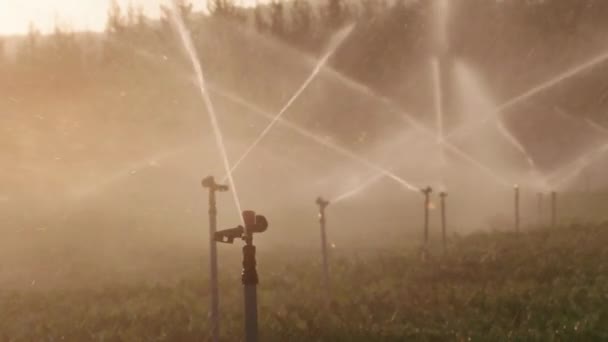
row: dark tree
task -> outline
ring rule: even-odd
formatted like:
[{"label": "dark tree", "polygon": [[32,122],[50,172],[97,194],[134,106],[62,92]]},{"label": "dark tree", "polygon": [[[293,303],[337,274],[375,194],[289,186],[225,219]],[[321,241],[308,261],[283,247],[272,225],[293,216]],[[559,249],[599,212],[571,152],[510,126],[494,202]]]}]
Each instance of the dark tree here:
[{"label": "dark tree", "polygon": [[289,36],[291,41],[306,48],[309,46],[314,28],[312,5],[308,0],[295,0],[293,3],[291,18],[292,17],[291,27]]},{"label": "dark tree", "polygon": [[285,34],[285,18],[284,5],[281,0],[274,0],[271,5],[271,30],[273,34],[279,37],[283,37]]},{"label": "dark tree", "polygon": [[256,5],[254,9],[254,25],[257,31],[260,32],[265,32],[268,28],[268,24],[266,19],[265,18],[264,7],[263,7],[258,3],[260,2],[256,2]]},{"label": "dark tree", "polygon": [[344,24],[346,17],[346,10],[345,5],[342,0],[328,0],[326,12],[326,23],[327,27],[333,30],[339,28]]},{"label": "dark tree", "polygon": [[110,5],[107,16],[106,28],[106,32],[113,35],[120,35],[124,33],[127,26],[127,22],[123,16],[122,11],[119,4],[118,4],[117,0],[111,0]]},{"label": "dark tree", "polygon": [[237,9],[235,3],[231,0],[213,0],[208,2],[208,10],[212,15],[226,18],[235,16],[237,13]]}]

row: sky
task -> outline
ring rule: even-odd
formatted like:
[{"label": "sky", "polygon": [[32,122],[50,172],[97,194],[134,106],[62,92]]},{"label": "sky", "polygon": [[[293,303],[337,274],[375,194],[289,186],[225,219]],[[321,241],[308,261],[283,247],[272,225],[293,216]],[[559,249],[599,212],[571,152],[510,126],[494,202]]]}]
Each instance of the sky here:
[{"label": "sky", "polygon": [[[100,31],[105,27],[107,11],[111,0],[0,0],[0,35],[24,34],[28,32],[29,23],[33,23],[41,32],[50,33],[58,22],[64,27],[68,27],[73,30],[87,30]],[[142,6],[146,14],[152,17],[158,16],[160,3],[168,3],[170,0],[117,0],[124,8],[130,3],[136,6]],[[191,0],[197,10],[205,8],[206,0]],[[242,5],[252,5],[256,0],[241,0]]]}]

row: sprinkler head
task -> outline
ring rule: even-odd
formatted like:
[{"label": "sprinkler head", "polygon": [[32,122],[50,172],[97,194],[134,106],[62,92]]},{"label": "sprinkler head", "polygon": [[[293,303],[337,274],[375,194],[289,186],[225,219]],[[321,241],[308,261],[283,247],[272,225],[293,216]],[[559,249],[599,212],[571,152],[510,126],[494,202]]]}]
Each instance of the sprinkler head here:
[{"label": "sprinkler head", "polygon": [[261,233],[267,230],[268,226],[268,222],[266,218],[262,215],[258,215],[253,211],[243,211],[242,215],[247,233]]},{"label": "sprinkler head", "polygon": [[444,191],[440,192],[439,196],[442,198],[446,198],[448,196],[447,192],[442,192]]},{"label": "sprinkler head", "polygon": [[238,238],[246,240],[247,236],[251,237],[253,233],[261,233],[267,230],[268,226],[268,221],[264,216],[258,215],[253,211],[243,211],[242,216],[245,223],[245,228],[241,225],[234,228],[226,229],[215,233],[215,240],[218,242],[233,244],[234,240]]},{"label": "sprinkler head", "polygon": [[432,192],[433,191],[431,187],[429,186],[427,187],[419,190],[424,194],[427,195],[430,195]]},{"label": "sprinkler head", "polygon": [[212,176],[208,176],[202,180],[202,185],[204,188],[208,188],[213,191],[217,191],[222,192],[228,191],[229,189],[227,185],[221,185],[216,183],[214,177]]},{"label": "sprinkler head", "polygon": [[330,203],[329,201],[322,198],[323,197],[318,197],[316,200],[316,204],[320,206],[322,208],[326,208]]},{"label": "sprinkler head", "polygon": [[220,231],[216,232],[215,235],[215,241],[219,242],[232,244],[236,238],[243,238],[244,233],[244,229],[241,225],[237,226],[237,227]]}]

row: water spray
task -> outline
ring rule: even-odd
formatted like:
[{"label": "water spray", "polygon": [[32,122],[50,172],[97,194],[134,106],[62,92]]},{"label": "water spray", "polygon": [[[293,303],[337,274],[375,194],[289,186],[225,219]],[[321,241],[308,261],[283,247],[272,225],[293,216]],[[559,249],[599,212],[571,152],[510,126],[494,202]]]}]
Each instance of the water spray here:
[{"label": "water spray", "polygon": [[329,201],[325,200],[321,197],[317,197],[316,203],[319,207],[319,218],[321,238],[322,264],[323,262],[323,286],[325,290],[326,299],[326,303],[329,308],[331,301],[330,291],[329,268],[329,262],[328,249],[326,227],[326,217],[325,210],[330,203]]},{"label": "water spray", "polygon": [[443,145],[444,139],[444,102],[442,75],[442,63],[440,58],[433,58],[431,62],[433,77],[433,88],[437,130],[437,143],[439,150],[442,166],[446,163],[445,149]]},{"label": "water spray", "polygon": [[222,130],[221,130],[215,109],[207,88],[204,72],[189,31],[184,23],[177,3],[174,1],[171,6],[172,12],[171,18],[192,65],[196,78],[197,86],[208,114],[213,130],[217,146],[225,169],[228,174],[227,179],[230,185],[235,205],[239,213],[242,211],[240,201],[232,174],[228,171],[231,169],[227,152],[224,141]]},{"label": "water spray", "polygon": [[516,232],[520,232],[520,188],[518,184],[514,185],[514,227]]},{"label": "water spray", "polygon": [[215,238],[216,234],[217,224],[216,192],[225,192],[229,190],[228,186],[217,184],[213,176],[210,176],[203,179],[202,186],[208,190],[209,196],[209,221],[210,251],[210,282],[211,304],[210,313],[211,335],[211,340],[214,342],[219,342],[219,295],[218,274],[217,251],[217,246]]},{"label": "water spray", "polygon": [[243,258],[242,281],[244,292],[245,342],[258,342],[258,321],[257,298],[257,287],[259,280],[256,267],[256,248],[253,244],[253,237],[255,233],[261,233],[267,230],[268,226],[268,222],[264,216],[258,215],[253,211],[243,211],[242,218],[245,226],[241,225],[234,228],[223,230],[215,233],[215,241],[219,242],[232,244],[234,240],[240,238],[246,243],[243,249]]},{"label": "water spray", "polygon": [[441,215],[442,237],[442,241],[444,253],[444,255],[447,255],[447,249],[448,251],[447,242],[447,226],[446,205],[446,199],[448,195],[447,192],[444,191],[439,193],[441,205]]},{"label": "water spray", "polygon": [[493,116],[502,113],[506,110],[520,104],[537,95],[561,83],[570,79],[579,74],[595,67],[608,61],[608,52],[603,52],[603,53],[587,61],[569,69],[562,73],[544,82],[539,84],[496,107],[488,118],[470,126],[463,127],[452,132],[446,136],[446,139],[460,135],[471,130],[473,125],[480,125],[485,123],[492,119]]},{"label": "water spray", "polygon": [[[417,192],[419,189],[404,179],[398,176],[393,172],[354,153],[347,149],[327,140],[320,136],[315,134],[301,126],[281,118],[277,121],[285,127],[314,142],[339,154],[359,163],[371,169],[376,171],[383,176],[391,179],[410,191]],[[246,101],[218,88],[214,88],[214,92],[219,95],[243,106],[260,116],[271,120],[275,117],[260,108]]]},{"label": "water spray", "polygon": [[354,30],[354,24],[353,24],[338,32],[334,37],[326,53],[324,54],[308,77],[282,108],[254,141],[249,146],[246,150],[230,169],[227,177],[230,177],[233,173],[243,161],[267,135],[278,121],[292,106],[295,102],[309,86],[314,81],[316,77],[331,57]]},{"label": "water spray", "polygon": [[433,190],[429,185],[428,187],[420,190],[424,196],[424,234],[423,249],[422,254],[423,260],[425,260],[428,252],[429,232],[429,212],[431,204],[430,200],[430,196]]}]

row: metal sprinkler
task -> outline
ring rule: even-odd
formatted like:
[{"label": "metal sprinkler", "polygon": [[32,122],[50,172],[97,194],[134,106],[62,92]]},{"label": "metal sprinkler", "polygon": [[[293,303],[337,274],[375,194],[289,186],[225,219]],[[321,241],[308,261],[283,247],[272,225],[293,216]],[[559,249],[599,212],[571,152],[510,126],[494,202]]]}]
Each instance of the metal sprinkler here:
[{"label": "metal sprinkler", "polygon": [[213,176],[209,176],[202,180],[202,186],[208,190],[209,196],[209,217],[210,269],[210,282],[211,304],[210,313],[211,339],[214,342],[219,342],[219,295],[218,274],[217,247],[215,237],[217,226],[216,192],[225,192],[229,190],[228,186],[217,184]]},{"label": "metal sprinkler", "polygon": [[423,255],[424,260],[428,251],[429,233],[429,220],[430,200],[430,196],[433,190],[429,185],[428,187],[420,190],[425,195],[424,204],[424,236]]},{"label": "metal sprinkler", "polygon": [[244,224],[237,227],[216,232],[215,237],[215,241],[232,244],[236,238],[241,238],[245,243],[243,250],[243,257],[242,282],[244,290],[244,313],[245,320],[244,324],[245,332],[245,342],[258,342],[258,322],[257,299],[257,285],[259,281],[256,266],[256,248],[253,244],[253,237],[255,233],[261,233],[267,230],[268,226],[268,222],[264,216],[258,215],[253,211],[243,211],[242,215]]},{"label": "metal sprinkler", "polygon": [[520,232],[520,189],[518,184],[514,185],[514,227],[516,232]]},{"label": "metal sprinkler", "polygon": [[557,225],[557,197],[558,195],[556,191],[551,192],[551,225],[554,229]]},{"label": "metal sprinkler", "polygon": [[537,195],[537,218],[538,222],[537,223],[539,227],[543,225],[544,221],[544,216],[543,218],[544,210],[544,195],[542,192],[538,192]]},{"label": "metal sprinkler", "polygon": [[329,201],[325,200],[321,197],[317,197],[316,203],[319,207],[319,218],[321,238],[322,264],[323,262],[323,285],[325,289],[326,295],[326,302],[329,307],[331,299],[330,294],[329,265],[328,246],[327,240],[326,225],[326,218],[325,209],[330,203]]},{"label": "metal sprinkler", "polygon": [[446,191],[439,193],[441,204],[441,215],[442,237],[442,241],[444,253],[444,255],[447,255],[447,227],[446,206],[446,199],[448,195]]}]

